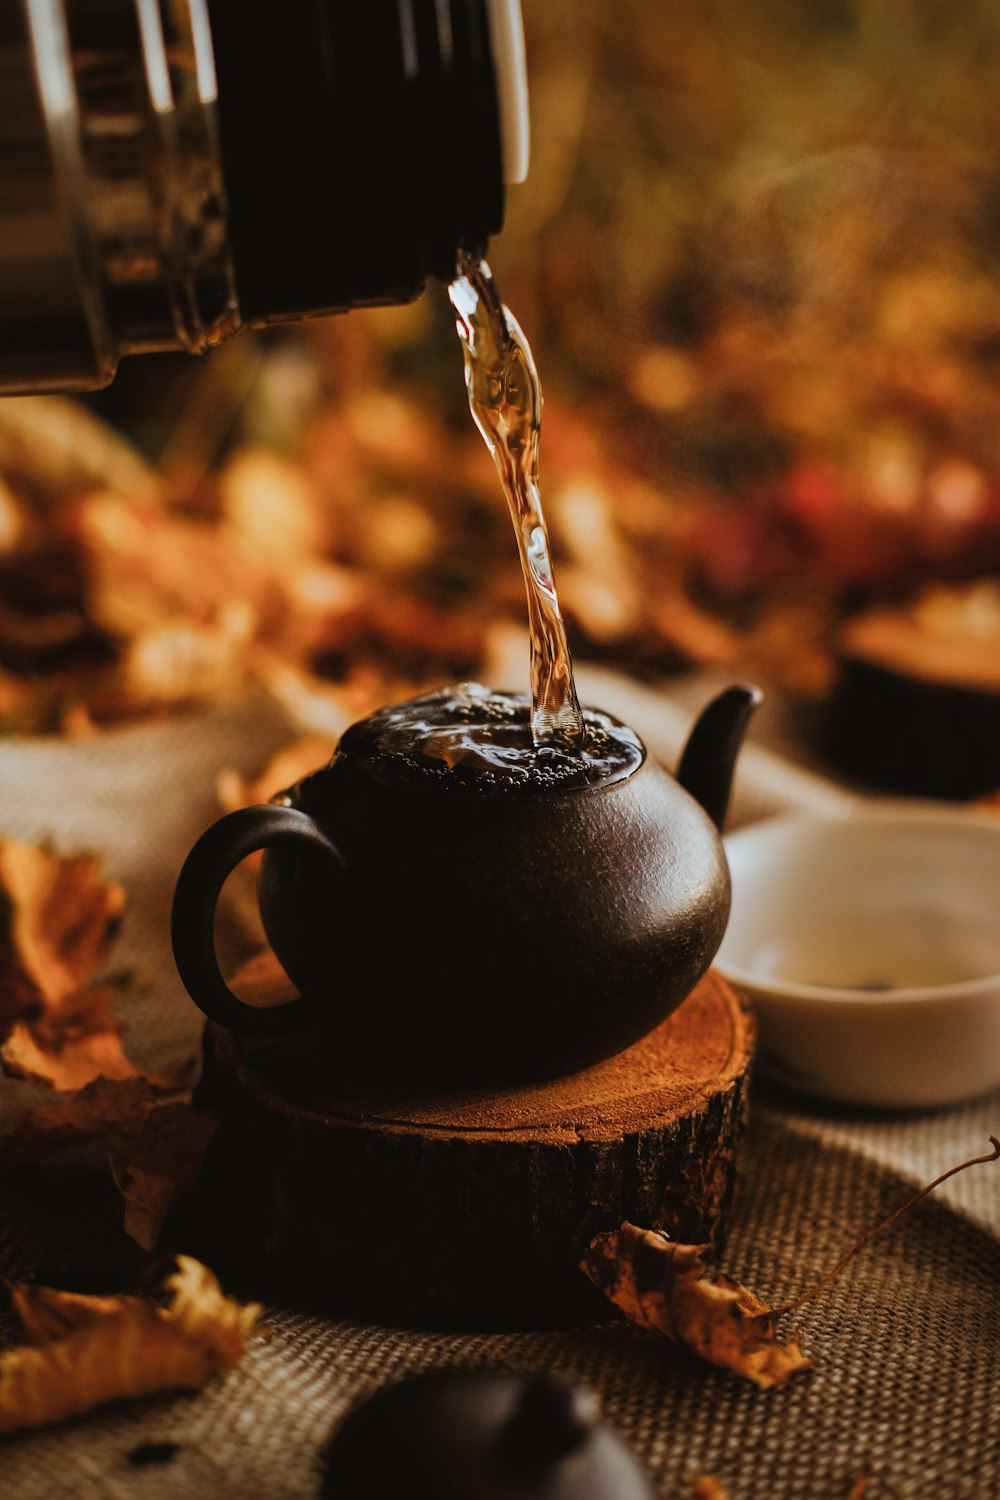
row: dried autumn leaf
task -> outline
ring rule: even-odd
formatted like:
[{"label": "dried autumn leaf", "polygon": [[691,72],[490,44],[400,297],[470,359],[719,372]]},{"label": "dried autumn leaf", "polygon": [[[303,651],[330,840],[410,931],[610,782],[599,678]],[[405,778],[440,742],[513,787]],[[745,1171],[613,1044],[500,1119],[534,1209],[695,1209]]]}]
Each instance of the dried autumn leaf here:
[{"label": "dried autumn leaf", "polygon": [[677,1244],[662,1230],[644,1230],[627,1222],[618,1230],[593,1239],[580,1265],[592,1282],[636,1324],[667,1336],[710,1363],[728,1369],[763,1387],[777,1386],[810,1364],[793,1338],[786,1347],[777,1342],[774,1313],[749,1290],[723,1276],[707,1281],[701,1247]]},{"label": "dried autumn leaf", "polygon": [[137,1069],[122,1049],[119,1023],[111,1013],[116,991],[108,984],[70,998],[66,1005],[48,1013],[36,1024],[17,1022],[0,1048],[0,1060],[7,1074],[50,1084],[60,1091],[69,1092],[83,1087],[97,1077],[118,1080],[135,1076]]},{"label": "dried autumn leaf", "polygon": [[55,1095],[51,1101],[27,1111],[0,1139],[0,1166],[4,1167],[38,1160],[64,1148],[113,1134],[129,1135],[138,1129],[143,1118],[161,1099],[147,1077],[133,1076],[123,1079],[97,1078],[81,1089]]},{"label": "dried autumn leaf", "polygon": [[35,845],[0,839],[0,1032],[22,1019],[34,1025],[87,985],[116,928],[126,901],[121,886],[101,879],[99,858],[89,853],[63,859]]},{"label": "dried autumn leaf", "polygon": [[122,1161],[115,1164],[115,1180],[125,1200],[124,1229],[129,1236],[148,1252],[154,1249],[171,1208],[197,1181],[206,1149],[218,1126],[217,1118],[184,1102],[176,1101],[158,1106],[147,1115],[137,1133],[129,1142]]},{"label": "dried autumn leaf", "polygon": [[7,1075],[40,1082],[69,1095],[99,1079],[118,1084],[143,1075],[156,1090],[171,1092],[188,1086],[196,1063],[192,1054],[184,1055],[153,1069],[142,1070],[124,1051],[121,1038],[121,1023],[108,1009],[118,993],[109,986],[101,986],[74,999],[81,1009],[70,1014],[64,1027],[61,1012],[50,1017],[45,1025],[34,1027],[18,1022],[0,1048],[0,1063]]},{"label": "dried autumn leaf", "polygon": [[176,1270],[165,1283],[166,1307],[136,1296],[90,1297],[43,1288],[13,1287],[12,1304],[28,1343],[0,1354],[0,1435],[66,1420],[111,1400],[200,1387],[217,1374],[234,1366],[245,1352],[247,1337],[260,1314],[257,1305],[243,1306],[223,1294],[210,1270],[189,1257],[178,1257]]},{"label": "dried autumn leaf", "polygon": [[[0,839],[0,1064],[9,1075],[41,1082],[70,1093],[101,1077],[113,1082],[134,1078],[139,1070],[122,1048],[121,1025],[112,1008],[125,990],[122,981],[95,983],[92,976],[117,928],[126,897],[120,885],[102,879],[98,857],[86,854],[64,859],[36,846]],[[158,1072],[150,1080],[156,1087],[172,1089],[182,1085],[188,1070],[187,1058]]]},{"label": "dried autumn leaf", "polygon": [[944,1171],[875,1224],[822,1277],[791,1302],[773,1310],[745,1288],[721,1275],[711,1282],[703,1278],[702,1247],[675,1244],[663,1230],[643,1230],[626,1222],[618,1232],[598,1236],[589,1246],[580,1264],[585,1273],[633,1322],[672,1338],[709,1362],[730,1369],[764,1387],[779,1384],[809,1363],[793,1338],[786,1347],[777,1342],[775,1319],[795,1311],[824,1292],[865,1248],[944,1182],[973,1166],[1000,1161],[1000,1137],[989,1136],[991,1151],[965,1159]]}]

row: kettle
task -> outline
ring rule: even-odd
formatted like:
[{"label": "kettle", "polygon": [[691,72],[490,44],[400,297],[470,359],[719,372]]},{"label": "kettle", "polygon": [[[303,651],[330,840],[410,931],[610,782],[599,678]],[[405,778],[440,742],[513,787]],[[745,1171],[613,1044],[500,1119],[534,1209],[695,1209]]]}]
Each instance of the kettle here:
[{"label": "kettle", "polygon": [[526,78],[520,0],[317,0],[311,4],[248,4],[243,0],[6,0],[0,25],[0,395],[96,389],[111,382],[121,354],[175,350],[201,353],[243,325],[281,323],[364,304],[402,302],[417,296],[428,276],[451,279],[459,250],[481,253],[503,222],[505,184],[524,180],[528,150]]}]

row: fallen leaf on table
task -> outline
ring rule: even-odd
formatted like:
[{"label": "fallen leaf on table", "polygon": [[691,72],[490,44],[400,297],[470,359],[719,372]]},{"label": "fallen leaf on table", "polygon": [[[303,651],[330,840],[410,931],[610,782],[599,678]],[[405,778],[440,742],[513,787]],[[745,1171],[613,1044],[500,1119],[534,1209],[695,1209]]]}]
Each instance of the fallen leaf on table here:
[{"label": "fallen leaf on table", "polygon": [[138,1069],[123,1052],[120,1039],[120,1024],[110,1011],[118,991],[110,985],[102,985],[72,998],[65,1007],[48,1015],[39,1024],[17,1023],[0,1049],[0,1059],[7,1074],[50,1084],[61,1091],[73,1091],[102,1076],[108,1079],[134,1078]]},{"label": "fallen leaf on table", "polygon": [[53,1092],[52,1101],[29,1109],[7,1127],[0,1141],[0,1163],[6,1165],[38,1159],[55,1151],[111,1133],[133,1133],[164,1091],[182,1088],[192,1065],[186,1058],[146,1078],[122,1049],[121,1024],[112,1007],[127,991],[127,980],[95,982],[94,974],[116,932],[126,899],[122,887],[101,877],[99,858],[88,853],[63,859],[42,847],[0,839],[0,1064],[8,1075],[47,1085]]},{"label": "fallen leaf on table", "polygon": [[627,1222],[619,1230],[594,1238],[580,1263],[590,1280],[636,1324],[667,1336],[710,1363],[734,1371],[764,1388],[778,1385],[810,1364],[793,1338],[785,1347],[777,1341],[774,1313],[750,1291],[722,1275],[708,1281],[701,1256],[705,1247],[674,1243],[663,1230],[644,1230]]},{"label": "fallen leaf on table", "polygon": [[327,737],[331,744],[336,742],[352,720],[377,706],[378,696],[388,702],[388,697],[373,690],[371,703],[357,712],[347,706],[347,694],[343,688],[279,657],[258,645],[253,654],[251,663],[255,678],[292,720],[302,725],[313,735]]},{"label": "fallen leaf on table", "polygon": [[247,1340],[260,1312],[256,1304],[244,1306],[224,1295],[212,1273],[197,1261],[182,1255],[162,1288],[167,1305],[132,1296],[93,1297],[15,1284],[11,1291],[13,1309],[27,1342],[0,1355],[0,1435],[65,1420],[112,1400],[204,1386],[214,1375],[235,1366],[245,1351]]},{"label": "fallen leaf on table", "polygon": [[125,903],[125,893],[119,885],[101,878],[99,857],[87,853],[63,859],[36,845],[0,839],[0,1031],[6,1033],[17,1020],[37,1027],[88,984],[118,926]]},{"label": "fallen leaf on table", "polygon": [[217,1117],[183,1102],[177,1101],[157,1106],[147,1115],[119,1161],[114,1164],[115,1181],[125,1200],[124,1230],[144,1250],[153,1251],[171,1208],[197,1181],[207,1147],[218,1126]]},{"label": "fallen leaf on table", "polygon": [[[633,1323],[664,1335],[713,1364],[733,1371],[764,1387],[781,1384],[793,1374],[811,1366],[794,1337],[784,1346],[778,1342],[775,1327],[777,1318],[793,1312],[825,1291],[866,1247],[941,1184],[970,1167],[1000,1161],[1000,1138],[989,1136],[991,1150],[950,1167],[911,1196],[865,1234],[823,1276],[790,1303],[770,1309],[752,1292],[723,1275],[707,1280],[701,1254],[706,1247],[675,1244],[664,1230],[644,1230],[625,1221],[619,1231],[596,1236],[579,1262],[584,1273]],[[861,1494],[862,1475],[851,1494]]]},{"label": "fallen leaf on table", "polygon": [[[126,901],[122,886],[102,878],[99,857],[88,853],[62,858],[39,846],[0,839],[0,1063],[7,1074],[44,1083],[64,1092],[73,1092],[102,1077],[112,1081],[133,1079],[140,1071],[122,1048],[120,1023],[113,1006],[128,990],[128,977],[95,982],[94,975],[116,933]],[[181,1086],[190,1068],[186,1058],[150,1077],[155,1086],[169,1090]]]},{"label": "fallen leaf on table", "polygon": [[[332,742],[329,738],[309,735],[293,741],[272,757],[253,780],[248,780],[231,768],[224,769],[216,777],[216,792],[219,803],[226,813],[250,806],[266,803],[307,774],[328,763],[332,752]],[[263,857],[263,850],[256,850],[248,856],[230,878],[238,880],[252,893],[251,900],[256,905],[256,880]]]},{"label": "fallen leaf on table", "polygon": [[0,1137],[0,1168],[36,1161],[57,1151],[109,1135],[128,1136],[137,1131],[146,1115],[162,1098],[146,1077],[135,1076],[113,1081],[100,1076],[79,1090],[54,1095],[53,1100],[29,1110]]}]

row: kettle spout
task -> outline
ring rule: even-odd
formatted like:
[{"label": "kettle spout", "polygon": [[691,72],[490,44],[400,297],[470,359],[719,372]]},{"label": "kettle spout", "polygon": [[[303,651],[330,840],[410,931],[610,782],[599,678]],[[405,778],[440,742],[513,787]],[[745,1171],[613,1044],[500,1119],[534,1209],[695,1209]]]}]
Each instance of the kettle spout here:
[{"label": "kettle spout", "polygon": [[751,716],[764,699],[760,689],[752,685],[736,684],[725,689],[707,704],[689,734],[676,773],[676,780],[700,805],[719,830],[723,827],[728,809],[736,760]]}]

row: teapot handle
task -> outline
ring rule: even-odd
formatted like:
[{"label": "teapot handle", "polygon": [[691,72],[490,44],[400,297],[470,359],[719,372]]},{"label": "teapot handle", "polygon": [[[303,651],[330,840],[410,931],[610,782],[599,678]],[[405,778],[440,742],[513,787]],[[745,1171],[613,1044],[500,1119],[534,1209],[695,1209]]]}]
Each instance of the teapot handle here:
[{"label": "teapot handle", "polygon": [[230,990],[219,967],[214,938],[214,925],[217,903],[226,879],[243,859],[260,849],[296,843],[335,862],[342,872],[345,863],[339,849],[308,813],[294,807],[265,804],[238,809],[218,820],[201,835],[182,866],[175,889],[171,919],[171,938],[177,971],[191,998],[211,1020],[236,1034],[259,1037],[288,1036],[319,1024],[324,1006],[320,996],[300,996],[284,1004],[264,1007],[245,1004]]}]

